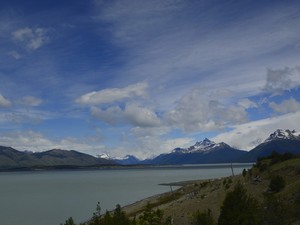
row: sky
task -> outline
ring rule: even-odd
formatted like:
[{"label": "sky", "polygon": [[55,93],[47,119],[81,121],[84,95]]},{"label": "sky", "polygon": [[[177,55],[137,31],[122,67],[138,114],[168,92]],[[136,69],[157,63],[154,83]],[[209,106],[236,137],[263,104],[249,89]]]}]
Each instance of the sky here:
[{"label": "sky", "polygon": [[93,155],[106,153],[114,157],[132,154],[142,158],[150,157],[171,151],[174,147],[186,147],[207,138],[217,142],[224,142],[238,149],[249,150],[261,142],[277,129],[300,130],[300,2],[296,0],[277,1],[273,0],[87,0],[51,0],[41,1],[2,0],[0,4],[0,145],[13,147],[19,150],[42,151],[56,148],[79,151]]}]

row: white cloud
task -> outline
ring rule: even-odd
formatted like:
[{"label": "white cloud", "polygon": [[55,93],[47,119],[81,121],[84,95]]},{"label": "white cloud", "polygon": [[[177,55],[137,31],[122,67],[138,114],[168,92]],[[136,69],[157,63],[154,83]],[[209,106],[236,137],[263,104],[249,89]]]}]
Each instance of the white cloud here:
[{"label": "white cloud", "polygon": [[42,104],[43,100],[42,99],[31,96],[26,96],[22,98],[21,103],[26,105],[33,106],[40,106],[38,105]]},{"label": "white cloud", "polygon": [[104,146],[98,143],[93,143],[89,140],[79,140],[75,138],[64,138],[60,140],[55,141],[51,140],[46,137],[41,133],[30,130],[26,131],[20,131],[5,133],[1,133],[0,138],[0,145],[5,146],[9,146],[14,148],[18,150],[27,150],[37,152],[55,149],[71,150],[75,150],[90,154],[95,155],[95,156],[103,151]]},{"label": "white cloud", "polygon": [[160,121],[156,113],[149,109],[141,106],[135,103],[130,103],[126,105],[124,112],[125,117],[135,126],[144,127],[153,127],[158,126],[160,125]]},{"label": "white cloud", "polygon": [[[121,145],[123,148],[123,152],[133,154],[137,156],[142,159],[149,158],[156,156],[163,153],[167,153],[177,147],[187,147],[193,145],[195,142],[194,138],[185,137],[179,138],[170,137],[168,138],[162,136],[168,130],[164,128],[137,128],[133,128],[131,133],[124,134],[123,140]],[[119,151],[118,155],[122,155],[122,151]]]},{"label": "white cloud", "polygon": [[222,96],[219,94],[223,92],[217,91],[215,94],[214,91],[205,88],[201,89],[195,89],[190,92],[181,98],[177,103],[174,109],[166,113],[165,117],[168,124],[174,127],[180,128],[186,131],[206,131],[217,130],[222,129],[229,125],[242,123],[247,121],[247,113],[243,107],[229,103],[225,104],[220,102],[225,102],[226,98],[222,99]]},{"label": "white cloud", "polygon": [[118,106],[113,106],[103,110],[94,106],[92,106],[90,110],[92,116],[107,123],[111,125],[115,125],[124,123],[124,119],[123,110]]},{"label": "white cloud", "polygon": [[165,140],[162,139],[156,136],[148,136],[146,137],[142,137],[136,140],[140,150],[144,153],[144,158],[148,158],[151,157],[156,156],[163,153],[168,153],[172,150],[177,147],[187,147],[195,143],[194,139],[192,138],[172,138]]},{"label": "white cloud", "polygon": [[[97,1],[98,10],[97,21],[109,23],[113,42],[122,45],[128,55],[126,67],[119,72],[126,77],[143,79],[148,78],[154,83],[156,87],[163,86],[168,90],[174,89],[173,93],[180,89],[186,89],[204,82],[220,87],[229,85],[232,90],[239,89],[242,94],[246,93],[261,92],[265,81],[263,75],[266,67],[272,68],[281,64],[290,66],[298,62],[299,55],[293,53],[288,57],[284,56],[280,57],[278,52],[298,40],[300,32],[296,27],[299,19],[292,16],[298,11],[290,5],[280,5],[274,4],[267,9],[255,11],[255,16],[245,19],[237,20],[230,24],[220,20],[227,11],[222,11],[222,6],[228,6],[226,2],[220,2],[220,6],[207,5],[207,1],[191,4],[187,1],[150,1],[144,2],[132,0],[130,1],[114,2],[110,1],[105,3]],[[219,29],[211,29],[215,26],[220,26],[224,23],[226,27]],[[240,71],[231,73],[235,67],[239,67]],[[161,98],[166,98],[162,90]],[[259,41],[257,35],[261,36]],[[221,74],[215,71],[222,71]],[[245,5],[242,2],[241,7]]]},{"label": "white cloud", "polygon": [[13,33],[12,31],[12,39],[17,42],[20,43],[24,44],[27,49],[31,50],[35,50],[50,42],[51,37],[50,39],[50,33],[49,29],[41,28],[32,28],[26,27],[14,31]]},{"label": "white cloud", "polygon": [[278,104],[274,102],[270,102],[269,105],[273,110],[279,113],[285,114],[288,113],[300,111],[300,102],[296,101],[294,98],[290,98],[290,99],[285,100]]},{"label": "white cloud", "polygon": [[2,95],[0,93],[0,107],[9,107],[13,104],[11,102]]},{"label": "white cloud", "polygon": [[232,126],[233,130],[218,135],[212,139],[217,142],[225,142],[234,147],[245,150],[250,150],[255,147],[266,139],[267,139],[269,135],[278,129],[287,129],[300,131],[300,112],[294,112],[296,113],[291,113],[280,116],[251,122],[235,126]]},{"label": "white cloud", "polygon": [[112,125],[129,124],[133,126],[144,127],[153,127],[158,126],[160,125],[160,121],[155,112],[147,108],[143,107],[136,103],[127,103],[124,109],[122,109],[118,106],[113,106],[103,110],[96,107],[91,107],[91,113],[94,117]]},{"label": "white cloud", "polygon": [[[268,69],[267,74],[267,79],[264,88],[265,91],[269,92],[274,95],[281,95],[284,91],[289,90],[299,85],[299,79],[300,75],[299,70],[296,66],[296,68],[291,68],[287,67],[283,69],[271,70],[273,69]],[[294,78],[295,80],[292,79]]]},{"label": "white cloud", "polygon": [[139,97],[145,97],[147,93],[147,87],[148,87],[147,83],[138,83],[122,88],[110,88],[99,91],[96,92],[96,91],[88,93],[76,99],[76,103],[90,105],[96,105],[106,103],[111,103],[122,100],[130,98]]},{"label": "white cloud", "polygon": [[241,100],[238,102],[238,106],[239,105],[246,109],[253,108],[257,108],[258,106],[257,104],[249,99],[246,98]]}]

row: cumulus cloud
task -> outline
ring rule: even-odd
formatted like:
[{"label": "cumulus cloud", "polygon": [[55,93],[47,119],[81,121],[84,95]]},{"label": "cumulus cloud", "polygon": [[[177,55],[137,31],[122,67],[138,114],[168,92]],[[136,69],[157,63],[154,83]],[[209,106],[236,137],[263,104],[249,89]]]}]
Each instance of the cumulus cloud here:
[{"label": "cumulus cloud", "polygon": [[275,70],[269,69],[267,71],[267,78],[266,83],[263,89],[268,92],[269,92],[274,95],[280,95],[285,91],[290,90],[294,87],[298,85],[299,85],[299,77],[296,81],[292,79],[300,75],[299,73],[299,69],[286,67],[287,68]]},{"label": "cumulus cloud", "polygon": [[300,102],[296,101],[294,98],[290,98],[290,99],[285,100],[278,104],[274,102],[270,102],[269,105],[273,110],[279,113],[285,114],[288,113],[300,111]]},{"label": "cumulus cloud", "polygon": [[146,127],[152,127],[159,126],[160,124],[160,120],[156,114],[156,113],[149,109],[141,106],[135,103],[130,103],[126,105],[124,112],[125,117],[135,126]]},{"label": "cumulus cloud", "polygon": [[148,87],[147,83],[141,82],[143,83],[138,83],[122,88],[110,88],[99,91],[96,91],[88,93],[76,99],[76,103],[90,105],[96,105],[106,103],[112,103],[120,100],[137,97],[145,97],[147,92],[147,87]]},{"label": "cumulus cloud", "polygon": [[32,28],[26,27],[14,31],[11,35],[12,35],[12,39],[17,42],[25,45],[26,48],[30,50],[35,50],[41,47],[46,44],[50,41],[50,33],[49,29],[41,28]]},{"label": "cumulus cloud", "polygon": [[129,103],[127,104],[126,104],[124,109],[118,106],[113,106],[108,108],[104,110],[101,109],[96,107],[91,107],[91,113],[94,117],[99,119],[109,124],[114,125],[125,124],[129,124],[133,126],[144,127],[152,127],[157,126],[160,124],[160,120],[156,114],[156,113],[151,110],[147,108],[143,107],[136,103]]},{"label": "cumulus cloud", "polygon": [[40,106],[38,105],[42,104],[43,100],[42,99],[31,96],[26,96],[22,98],[21,103],[26,105],[33,106]]},{"label": "cumulus cloud", "polygon": [[[247,113],[245,110],[245,108],[238,105],[227,104],[220,102],[221,96],[217,95],[211,91],[204,89],[195,89],[190,92],[181,98],[177,103],[174,109],[170,111],[165,115],[167,122],[169,125],[181,128],[186,131],[198,131],[196,130],[206,131],[217,130],[222,129],[231,124],[238,124],[247,121]],[[215,92],[219,94],[219,91]]]},{"label": "cumulus cloud", "polygon": [[10,107],[12,103],[2,95],[0,93],[0,107]]},{"label": "cumulus cloud", "polygon": [[252,108],[256,108],[258,107],[257,103],[254,102],[247,98],[241,100],[238,102],[238,106],[239,105],[246,109]]},{"label": "cumulus cloud", "polygon": [[108,107],[110,108],[105,109],[101,109],[94,106],[92,106],[90,110],[91,114],[91,115],[100,120],[105,122],[106,123],[111,125],[115,125],[119,124],[124,123],[124,117],[123,110],[118,106]]},{"label": "cumulus cloud", "polygon": [[223,141],[236,148],[246,150],[250,150],[255,147],[259,144],[263,142],[273,132],[278,129],[287,129],[300,131],[300,112],[291,113],[271,118],[256,121],[242,124],[234,126],[231,131],[225,132],[211,139],[217,142]]}]

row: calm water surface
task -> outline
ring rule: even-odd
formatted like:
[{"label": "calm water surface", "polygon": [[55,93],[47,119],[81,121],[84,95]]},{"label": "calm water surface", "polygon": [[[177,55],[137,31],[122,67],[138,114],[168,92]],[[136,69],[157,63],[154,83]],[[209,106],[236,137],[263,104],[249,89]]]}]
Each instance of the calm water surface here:
[{"label": "calm water surface", "polygon": [[[128,169],[116,169],[81,171],[50,171],[18,172],[0,173],[0,225],[58,225],[64,222],[68,217],[72,216],[77,224],[81,222],[85,221],[91,217],[98,201],[101,203],[102,211],[113,209],[117,203],[123,206],[153,195],[169,191],[170,187],[157,185],[163,183],[174,182],[188,180],[217,178],[231,175],[231,169],[229,165],[215,166],[216,165],[204,166],[199,166],[164,167],[156,168]],[[234,165],[234,173],[241,173],[244,168],[250,168],[249,164],[242,165]]]}]

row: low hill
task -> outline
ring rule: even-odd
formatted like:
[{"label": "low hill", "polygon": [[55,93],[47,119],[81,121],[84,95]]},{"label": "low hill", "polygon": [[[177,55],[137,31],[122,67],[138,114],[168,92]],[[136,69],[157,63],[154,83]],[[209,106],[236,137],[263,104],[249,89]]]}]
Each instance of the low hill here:
[{"label": "low hill", "polygon": [[35,153],[19,151],[10,147],[0,146],[0,170],[25,169],[35,168],[50,167],[86,167],[106,165],[110,165],[115,164],[113,161],[104,159],[97,158],[90,155],[71,150],[70,151],[66,150],[55,149],[44,152]]}]

